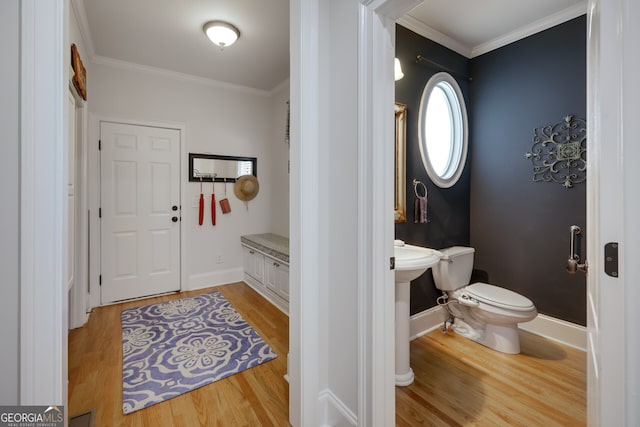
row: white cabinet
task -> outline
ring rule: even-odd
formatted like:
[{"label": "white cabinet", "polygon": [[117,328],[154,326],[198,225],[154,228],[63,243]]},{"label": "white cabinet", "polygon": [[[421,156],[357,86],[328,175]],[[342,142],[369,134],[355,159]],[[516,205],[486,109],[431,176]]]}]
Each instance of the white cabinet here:
[{"label": "white cabinet", "polygon": [[289,267],[280,261],[269,258],[265,258],[266,279],[265,282],[267,288],[274,292],[284,299],[288,301],[289,297]]},{"label": "white cabinet", "polygon": [[244,272],[259,282],[264,282],[264,255],[249,247],[243,246],[244,268]]},{"label": "white cabinet", "polygon": [[244,281],[255,290],[286,314],[288,314],[289,286],[289,267],[287,263],[270,255],[263,252],[259,249],[249,246],[244,243],[242,245],[244,265]]}]

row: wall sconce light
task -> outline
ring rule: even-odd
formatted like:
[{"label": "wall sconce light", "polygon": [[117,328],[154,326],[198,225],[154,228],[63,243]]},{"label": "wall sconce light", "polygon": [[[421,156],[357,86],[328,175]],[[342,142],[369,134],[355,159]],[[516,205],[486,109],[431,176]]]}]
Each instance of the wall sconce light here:
[{"label": "wall sconce light", "polygon": [[395,81],[397,81],[403,78],[404,77],[404,73],[403,73],[400,62],[398,58],[395,58],[394,60],[395,76]]},{"label": "wall sconce light", "polygon": [[230,46],[239,38],[240,32],[236,27],[229,23],[222,21],[209,21],[203,25],[203,30],[209,39],[215,44],[222,48]]}]

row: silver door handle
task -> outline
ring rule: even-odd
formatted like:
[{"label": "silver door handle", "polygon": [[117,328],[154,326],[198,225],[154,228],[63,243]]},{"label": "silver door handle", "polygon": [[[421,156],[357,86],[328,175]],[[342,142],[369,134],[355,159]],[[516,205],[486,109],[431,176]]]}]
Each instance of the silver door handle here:
[{"label": "silver door handle", "polygon": [[579,234],[581,234],[581,228],[575,224],[570,227],[570,252],[566,267],[567,271],[571,274],[575,274],[579,270],[586,273],[588,268],[586,261],[583,263],[580,262],[581,258],[578,252],[576,243],[576,239]]}]

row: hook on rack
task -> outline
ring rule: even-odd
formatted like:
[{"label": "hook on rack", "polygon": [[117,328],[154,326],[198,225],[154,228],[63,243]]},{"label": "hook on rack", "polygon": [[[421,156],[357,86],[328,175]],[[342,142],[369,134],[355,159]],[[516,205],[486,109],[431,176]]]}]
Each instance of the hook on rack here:
[{"label": "hook on rack", "polygon": [[215,181],[217,177],[217,173],[202,173],[200,172],[196,169],[194,169],[194,173],[193,175],[194,177],[199,179],[201,183],[204,179]]}]

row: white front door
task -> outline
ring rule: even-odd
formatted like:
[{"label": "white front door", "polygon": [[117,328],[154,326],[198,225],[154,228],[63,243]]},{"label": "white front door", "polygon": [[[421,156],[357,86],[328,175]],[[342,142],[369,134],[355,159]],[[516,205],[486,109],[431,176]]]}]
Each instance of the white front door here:
[{"label": "white front door", "polygon": [[100,123],[101,200],[101,304],[180,290],[180,207],[179,180],[180,130],[107,122]]}]

